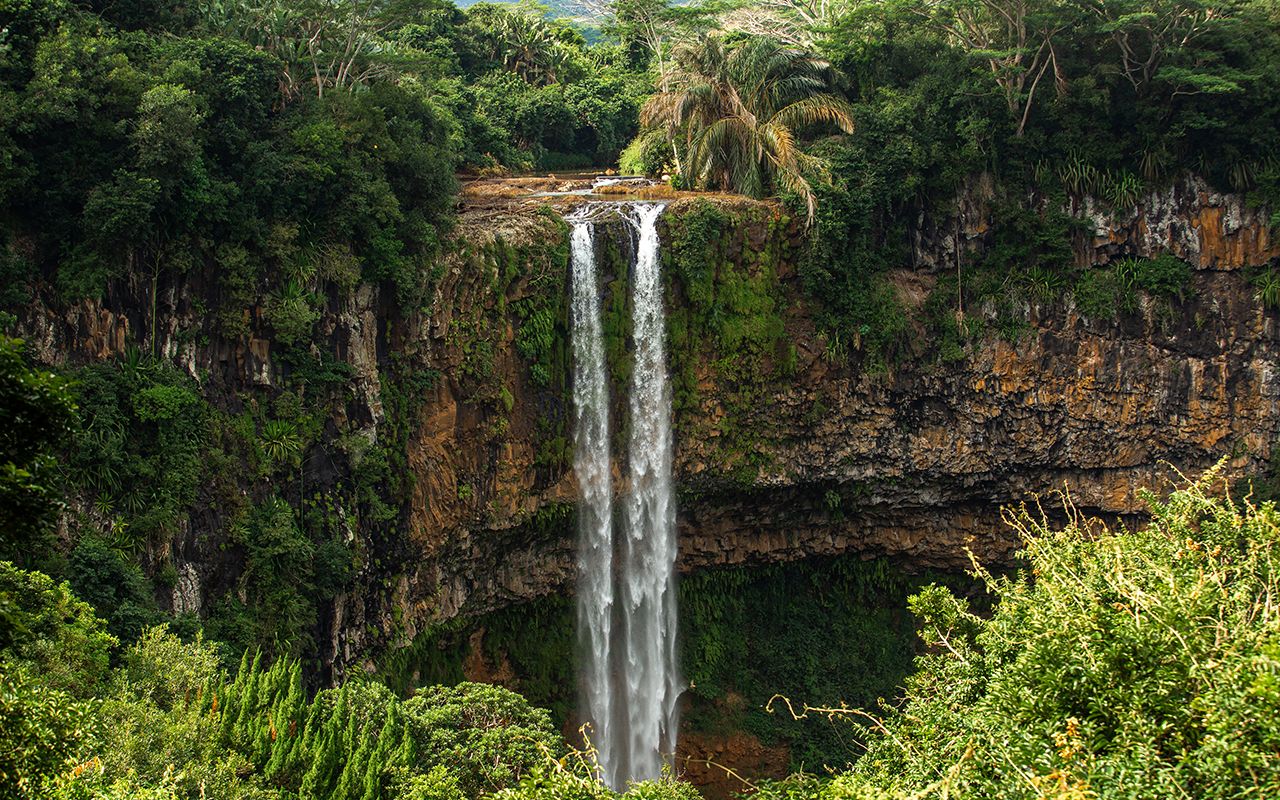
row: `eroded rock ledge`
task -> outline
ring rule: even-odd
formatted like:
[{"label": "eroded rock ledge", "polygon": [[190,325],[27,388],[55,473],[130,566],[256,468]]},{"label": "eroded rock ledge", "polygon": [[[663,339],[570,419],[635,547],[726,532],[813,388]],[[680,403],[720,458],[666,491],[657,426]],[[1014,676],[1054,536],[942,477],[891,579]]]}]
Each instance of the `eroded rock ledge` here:
[{"label": "eroded rock ledge", "polygon": [[[1019,545],[1001,518],[1001,508],[1066,489],[1080,512],[1136,522],[1146,510],[1138,490],[1166,488],[1182,474],[1190,477],[1228,455],[1233,474],[1260,468],[1280,433],[1280,378],[1275,367],[1279,334],[1276,314],[1262,310],[1240,269],[1274,257],[1263,216],[1237,197],[1211,194],[1193,180],[1152,201],[1159,208],[1095,219],[1098,233],[1082,256],[1100,263],[1121,255],[1151,255],[1168,246],[1196,267],[1194,298],[1171,306],[1144,297],[1141,312],[1101,323],[1084,317],[1067,300],[1023,309],[1029,328],[1013,343],[992,333],[969,344],[963,361],[913,363],[876,375],[826,361],[792,273],[780,268],[790,303],[788,331],[799,355],[795,377],[771,385],[746,412],[729,410],[735,401],[705,370],[699,377],[699,407],[682,412],[677,444],[681,570],[851,553],[863,558],[887,555],[909,569],[965,569],[971,552],[986,563],[1006,562]],[[470,582],[454,580],[440,609],[464,611],[559,589],[572,591],[572,530],[558,535],[504,551],[503,566]],[[722,420],[737,413],[736,424],[754,431],[750,444],[721,441]],[[921,260],[916,279],[927,286],[932,271],[948,267],[942,257]],[[556,498],[573,497],[565,474],[555,489]]]},{"label": "eroded rock ledge", "polygon": [[1068,305],[1030,309],[1031,330],[1012,343],[992,334],[973,344],[963,362],[908,367],[879,376],[856,374],[812,358],[790,390],[774,392],[746,423],[768,433],[761,447],[769,459],[748,491],[733,494],[724,479],[726,460],[715,444],[715,431],[681,440],[678,469],[682,487],[702,487],[712,498],[687,497],[681,507],[682,567],[764,561],[843,552],[891,556],[911,567],[964,568],[967,546],[983,561],[1004,561],[1018,545],[1000,519],[1000,507],[1064,489],[1083,512],[1129,518],[1145,512],[1139,488],[1163,489],[1183,473],[1190,478],[1228,454],[1235,472],[1258,467],[1280,434],[1280,379],[1276,366],[1278,332],[1276,314],[1264,312],[1238,274],[1204,271],[1197,275],[1197,297],[1182,305],[1173,320],[1149,303],[1143,315],[1100,326],[1085,321]]},{"label": "eroded rock ledge", "polygon": [[[754,389],[744,408],[742,388],[720,384],[705,363],[698,368],[696,399],[679,413],[677,466],[681,570],[848,553],[864,558],[887,555],[909,569],[964,569],[970,551],[987,563],[1005,561],[1018,546],[1001,519],[1000,507],[1065,487],[1084,512],[1134,519],[1144,511],[1137,489],[1163,486],[1180,471],[1190,476],[1228,455],[1234,472],[1260,467],[1280,433],[1277,314],[1263,310],[1240,271],[1276,257],[1263,213],[1190,179],[1124,214],[1080,209],[1094,227],[1077,242],[1081,265],[1169,249],[1196,267],[1194,298],[1168,307],[1146,299],[1140,313],[1101,323],[1083,318],[1067,300],[1022,308],[1028,327],[1015,342],[991,334],[969,342],[963,359],[944,363],[931,356],[872,375],[862,371],[854,342],[850,362],[826,358],[792,264],[801,234],[776,208],[739,199],[715,199],[735,221],[730,268],[763,269],[742,251],[782,253],[773,264],[795,357],[793,374]],[[518,347],[522,304],[565,289],[566,228],[554,214],[530,210],[521,199],[511,207],[464,212],[429,308],[404,317],[389,288],[363,284],[349,297],[330,297],[317,324],[318,342],[355,369],[348,384],[333,389],[325,462],[313,458],[320,490],[332,484],[387,421],[382,396],[390,365],[438,371],[440,379],[415,408],[405,455],[414,486],[391,543],[353,516],[350,533],[373,558],[319,624],[325,658],[339,674],[372,649],[401,646],[444,619],[481,613],[572,587],[576,571],[571,510],[576,493],[564,448],[568,431],[568,380],[535,381]],[[159,281],[155,350],[184,365],[216,406],[235,408],[249,393],[282,391],[285,369],[260,305],[248,311],[250,333],[237,339],[197,336],[217,295],[216,276],[195,272]],[[45,361],[78,365],[120,353],[130,339],[149,336],[150,287],[143,282],[115,287],[105,299],[62,309],[33,306],[20,326]],[[227,518],[195,509],[166,548],[179,576],[173,605],[195,611],[233,587],[237,574],[234,550],[225,550]],[[962,190],[957,220],[919,219],[913,230],[914,254],[896,277],[908,304],[921,302],[937,273],[984,246],[983,183]],[[606,304],[625,288],[625,275],[615,268],[604,276]],[[679,217],[696,201],[683,197],[665,212]],[[242,488],[250,496],[276,490],[256,483]]]}]

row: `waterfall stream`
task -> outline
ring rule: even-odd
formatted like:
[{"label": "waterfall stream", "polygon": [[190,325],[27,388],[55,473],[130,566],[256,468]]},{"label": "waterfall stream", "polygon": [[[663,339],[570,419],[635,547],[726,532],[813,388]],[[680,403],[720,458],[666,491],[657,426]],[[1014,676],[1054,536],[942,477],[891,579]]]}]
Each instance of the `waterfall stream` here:
[{"label": "waterfall stream", "polygon": [[[582,689],[588,705],[587,715],[606,724],[612,717],[612,690],[609,660],[614,596],[613,581],[612,489],[609,432],[609,397],[597,273],[594,255],[593,224],[588,220],[574,221],[571,240],[572,302],[572,346],[574,361],[573,402],[575,417],[574,471],[581,495],[578,510],[580,583],[578,594],[578,636],[583,655]],[[593,739],[601,761],[612,763],[612,748],[607,736]]]},{"label": "waterfall stream", "polygon": [[583,666],[584,718],[591,722],[590,742],[596,749],[600,776],[612,789],[625,789],[627,782],[660,778],[664,754],[675,751],[677,716],[676,701],[683,686],[677,669],[675,645],[677,615],[674,570],[676,551],[676,514],[672,483],[671,387],[665,359],[665,324],[656,221],[665,206],[658,204],[611,205],[638,233],[632,282],[634,366],[628,391],[631,425],[623,487],[620,541],[615,541],[610,466],[607,371],[594,252],[594,226],[590,218],[573,219],[572,250],[575,441],[575,475],[580,487],[578,624]]}]

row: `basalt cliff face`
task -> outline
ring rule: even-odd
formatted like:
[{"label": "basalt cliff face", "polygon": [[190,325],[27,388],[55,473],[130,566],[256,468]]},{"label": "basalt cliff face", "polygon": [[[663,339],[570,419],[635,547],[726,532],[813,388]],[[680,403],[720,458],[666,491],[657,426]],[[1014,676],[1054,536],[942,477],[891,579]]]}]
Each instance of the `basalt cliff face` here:
[{"label": "basalt cliff face", "polygon": [[[1244,274],[1280,254],[1270,237],[1266,214],[1191,177],[1132,209],[1108,212],[1087,201],[1066,211],[1084,222],[1073,238],[1077,267],[1101,267],[1120,257],[1172,253],[1192,264],[1194,290],[1186,301],[1169,303],[1142,294],[1138,312],[1096,321],[1079,313],[1070,294],[1051,302],[1020,301],[1027,328],[1012,341],[990,332],[968,343],[962,360],[923,359],[872,375],[824,357],[823,338],[813,334],[803,300],[792,294],[788,330],[794,334],[800,361],[794,382],[764,393],[739,426],[756,430],[767,458],[752,483],[735,494],[725,484],[738,458],[716,443],[728,402],[713,384],[690,426],[701,433],[680,440],[678,472],[684,487],[706,487],[710,498],[688,497],[682,505],[683,568],[852,552],[892,556],[913,567],[964,568],[968,548],[985,563],[1005,561],[1018,546],[1001,519],[1001,507],[1064,489],[1080,511],[1135,520],[1146,510],[1139,489],[1162,489],[1231,455],[1229,471],[1258,469],[1280,433],[1277,316],[1264,310]],[[986,184],[977,180],[957,197],[958,216],[938,221],[922,214],[912,232],[912,262],[894,275],[901,300],[918,308],[938,276],[978,258],[988,229]],[[994,309],[979,306],[960,316],[994,319]]]},{"label": "basalt cliff face", "polygon": [[[1277,327],[1274,315],[1264,315],[1237,273],[1197,275],[1198,297],[1186,303],[1175,320],[1160,319],[1151,307],[1118,323],[1092,324],[1066,306],[1027,309],[1032,328],[1012,343],[992,334],[972,342],[964,361],[908,366],[877,377],[831,366],[814,353],[803,365],[793,388],[769,392],[761,405],[747,413],[747,424],[763,431],[770,460],[750,487],[735,493],[724,487],[725,456],[716,446],[714,429],[681,442],[679,472],[684,485],[710,488],[709,500],[694,496],[681,504],[683,568],[852,552],[891,556],[911,567],[964,568],[967,548],[988,564],[1007,560],[1018,544],[1001,520],[1001,507],[1064,489],[1079,509],[1104,516],[1132,518],[1145,510],[1138,489],[1166,487],[1181,472],[1190,477],[1229,454],[1233,471],[1257,466],[1279,434],[1280,380],[1276,368]],[[710,418],[719,412],[711,399],[705,407]]]},{"label": "basalt cliff face", "polygon": [[[1242,273],[1280,254],[1270,239],[1265,215],[1190,178],[1127,212],[1071,209],[1089,225],[1077,234],[1075,253],[1081,267],[1168,250],[1194,266],[1194,295],[1173,304],[1142,295],[1139,312],[1099,321],[1080,315],[1068,294],[1045,304],[1021,301],[1021,335],[974,334],[960,358],[940,359],[922,343],[914,357],[875,373],[864,371],[857,341],[838,347],[818,333],[796,272],[804,232],[774,207],[737,199],[675,200],[665,218],[677,221],[698,202],[715,203],[730,219],[709,268],[769,278],[784,328],[785,369],[769,359],[732,370],[714,346],[684,345],[676,446],[681,570],[799,559],[816,555],[889,556],[906,569],[963,569],[972,553],[986,563],[1006,562],[1019,545],[1001,519],[1001,507],[1063,488],[1085,512],[1137,521],[1145,508],[1137,492],[1204,469],[1227,455],[1234,473],[1260,469],[1280,434],[1280,329]],[[400,412],[405,469],[412,476],[393,524],[374,525],[354,505],[346,511],[349,539],[365,553],[358,576],[323,614],[315,636],[336,677],[375,650],[403,646],[436,623],[571,590],[576,573],[572,509],[564,303],[567,230],[558,217],[515,204],[511,208],[465,212],[427,308],[404,315],[388,288],[364,284],[345,297],[332,291],[320,307],[313,344],[352,366],[350,380],[324,390],[325,434],[303,459],[310,491],[335,492],[369,446],[387,437],[387,384],[412,374],[433,376]],[[211,404],[232,410],[293,388],[262,304],[249,311],[249,334],[236,338],[202,334],[218,295],[215,277],[195,272],[161,277],[117,286],[105,299],[64,308],[36,304],[20,321],[20,330],[45,362],[77,366],[121,353],[130,341],[169,357],[196,378]],[[226,539],[227,517],[199,502],[170,541],[153,543],[146,559],[175,565],[174,610],[197,610],[237,587],[242,567]],[[918,308],[940,274],[961,267],[985,246],[984,183],[977,181],[959,194],[956,218],[915,220],[911,261],[891,276],[905,305]],[[617,259],[602,279],[606,309],[623,305],[625,267]],[[106,523],[84,496],[62,531]],[[257,476],[240,481],[246,497],[293,490]],[[679,309],[683,287],[670,278],[670,303]],[[982,307],[963,309],[967,320],[995,314]]]}]

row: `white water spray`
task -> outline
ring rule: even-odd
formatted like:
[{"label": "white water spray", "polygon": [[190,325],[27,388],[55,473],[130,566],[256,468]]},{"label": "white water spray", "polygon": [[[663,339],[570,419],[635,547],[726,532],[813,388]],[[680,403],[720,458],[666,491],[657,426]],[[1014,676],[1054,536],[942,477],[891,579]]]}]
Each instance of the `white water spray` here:
[{"label": "white water spray", "polygon": [[[583,497],[579,515],[582,540],[580,552],[579,633],[584,655],[584,714],[591,722],[601,777],[612,789],[625,789],[627,782],[660,778],[664,754],[675,750],[678,719],[676,701],[683,686],[677,670],[675,644],[677,616],[674,570],[676,551],[676,514],[672,484],[671,388],[665,361],[665,325],[656,221],[664,207],[659,204],[626,205],[620,210],[639,236],[633,280],[633,339],[635,343],[633,378],[629,389],[631,428],[627,461],[629,468],[615,590],[614,549],[609,501],[607,396],[602,336],[595,344],[579,344],[579,338],[601,335],[590,222],[576,221],[573,240],[575,391],[576,416],[575,469]],[[589,305],[597,315],[594,323],[585,320]]]},{"label": "white water spray", "polygon": [[[594,254],[593,225],[588,219],[573,222],[571,245],[572,299],[572,346],[574,358],[573,398],[575,415],[574,471],[581,497],[578,509],[580,584],[578,594],[578,632],[583,664],[582,687],[586,705],[585,714],[606,732],[613,713],[610,654],[613,602],[612,488],[609,437],[609,399],[598,284]],[[613,763],[612,747],[608,735],[594,735],[592,739],[602,763]]]},{"label": "white water spray", "polygon": [[676,700],[680,691],[675,649],[677,616],[674,565],[677,551],[675,506],[671,477],[673,446],[670,423],[672,398],[665,357],[665,322],[656,221],[664,206],[642,205],[635,208],[640,235],[633,292],[633,332],[635,355],[630,401],[631,431],[628,451],[632,489],[625,499],[624,569],[621,581],[627,691],[626,777],[639,781],[660,778],[663,752],[674,752],[677,719]]}]

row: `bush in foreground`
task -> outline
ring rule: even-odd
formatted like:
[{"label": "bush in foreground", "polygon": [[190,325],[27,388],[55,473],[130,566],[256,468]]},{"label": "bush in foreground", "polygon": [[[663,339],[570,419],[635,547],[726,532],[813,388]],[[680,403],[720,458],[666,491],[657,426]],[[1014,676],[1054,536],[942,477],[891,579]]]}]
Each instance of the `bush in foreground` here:
[{"label": "bush in foreground", "polygon": [[1071,523],[1059,532],[1022,509],[1007,518],[1026,540],[1025,570],[1014,577],[995,577],[978,570],[1000,603],[990,620],[973,615],[945,589],[930,586],[911,600],[930,651],[920,658],[902,709],[878,725],[878,739],[849,774],[789,795],[833,797],[926,796],[1002,798],[1223,798],[1280,796],[1280,590],[1276,569],[1280,524],[1274,504],[1242,506],[1212,495],[1222,465],[1163,501],[1148,493],[1152,522],[1140,532],[1116,534],[1086,522],[1065,502]]}]

